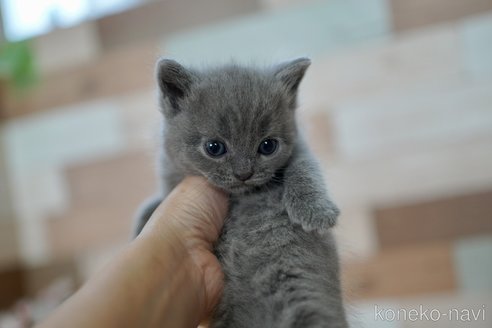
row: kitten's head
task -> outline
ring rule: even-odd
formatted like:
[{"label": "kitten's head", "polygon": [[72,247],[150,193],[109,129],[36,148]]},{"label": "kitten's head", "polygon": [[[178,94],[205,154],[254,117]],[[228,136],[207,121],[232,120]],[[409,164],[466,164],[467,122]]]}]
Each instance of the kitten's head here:
[{"label": "kitten's head", "polygon": [[172,60],[162,58],[157,64],[157,74],[161,106],[166,119],[165,146],[170,159],[187,174],[199,174],[205,176],[213,184],[229,192],[238,193],[266,184],[284,167],[290,157],[297,134],[295,120],[295,113],[297,90],[305,72],[310,63],[309,59],[302,58],[267,69],[249,68],[233,65],[202,71],[189,69]]}]

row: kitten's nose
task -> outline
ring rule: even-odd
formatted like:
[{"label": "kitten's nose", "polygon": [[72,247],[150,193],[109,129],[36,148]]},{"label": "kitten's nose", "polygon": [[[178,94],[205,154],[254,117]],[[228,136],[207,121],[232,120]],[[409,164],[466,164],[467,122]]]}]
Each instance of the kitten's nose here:
[{"label": "kitten's nose", "polygon": [[245,181],[249,179],[253,174],[253,171],[247,171],[243,172],[234,172],[234,176],[241,181]]}]

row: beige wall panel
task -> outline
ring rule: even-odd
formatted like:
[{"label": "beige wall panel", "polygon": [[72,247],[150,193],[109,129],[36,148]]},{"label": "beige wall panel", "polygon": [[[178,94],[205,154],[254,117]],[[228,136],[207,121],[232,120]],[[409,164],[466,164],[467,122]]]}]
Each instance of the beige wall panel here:
[{"label": "beige wall panel", "polygon": [[459,19],[467,16],[481,13],[485,11],[492,10],[492,0],[400,0],[390,0],[390,5],[393,17],[393,26],[396,31],[400,31],[453,20]]}]

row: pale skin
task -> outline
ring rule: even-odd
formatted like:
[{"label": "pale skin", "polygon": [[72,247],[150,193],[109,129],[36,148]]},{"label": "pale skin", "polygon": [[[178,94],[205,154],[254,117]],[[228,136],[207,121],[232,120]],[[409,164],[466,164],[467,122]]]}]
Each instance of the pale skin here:
[{"label": "pale skin", "polygon": [[218,238],[228,207],[227,196],[200,177],[187,177],[176,187],[157,209],[139,236],[110,261],[105,268],[89,280],[82,288],[66,301],[43,322],[38,326],[39,328],[60,327],[172,327],[181,328],[196,327],[207,318],[219,300],[223,286],[223,275],[219,262],[212,252],[213,244]]}]

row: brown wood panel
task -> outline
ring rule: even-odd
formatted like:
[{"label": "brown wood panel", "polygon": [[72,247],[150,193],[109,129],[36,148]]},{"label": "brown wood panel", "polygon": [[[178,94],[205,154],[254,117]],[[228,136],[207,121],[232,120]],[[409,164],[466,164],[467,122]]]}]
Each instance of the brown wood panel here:
[{"label": "brown wood panel", "polygon": [[154,1],[121,13],[105,17],[97,21],[102,47],[107,49],[137,42],[141,40],[161,38],[166,35],[185,29],[189,29],[201,25],[223,19],[228,19],[238,15],[248,14],[256,11],[260,9],[260,5],[258,0],[213,0],[205,1],[183,0],[162,0],[160,1]]},{"label": "brown wood panel", "polygon": [[456,281],[454,272],[452,250],[451,243],[438,243],[430,245],[407,247],[385,251],[372,258],[359,262],[348,263],[342,266],[342,272],[344,291],[348,299],[360,299],[394,297],[401,297],[451,291],[456,289]]},{"label": "brown wood panel", "polygon": [[378,238],[381,249],[386,249],[402,245],[415,244],[440,240],[451,240],[462,237],[490,233],[492,232],[492,190],[482,192],[433,200],[423,201],[424,202],[376,209],[374,213]]},{"label": "brown wood panel", "polygon": [[18,267],[8,269],[0,271],[0,310],[6,309],[12,306],[18,300],[25,295],[25,290],[24,275],[25,271]]},{"label": "brown wood panel", "polygon": [[24,274],[25,284],[25,294],[30,297],[35,297],[39,295],[39,293],[44,291],[59,279],[62,278],[69,278],[74,283],[75,287],[81,285],[81,280],[78,274],[78,269],[79,269],[73,259],[68,259],[64,261],[49,262],[39,266],[27,268]]},{"label": "brown wood panel", "polygon": [[156,43],[145,43],[108,52],[97,60],[62,72],[58,72],[42,77],[36,87],[21,94],[7,90],[3,90],[4,94],[0,102],[0,120],[57,107],[109,96],[117,95],[154,87],[154,64],[159,55],[159,51]]},{"label": "brown wood panel", "polygon": [[46,219],[46,229],[52,258],[59,260],[71,258],[81,255],[96,251],[101,248],[112,246],[118,243],[124,243],[131,240],[131,232],[133,217],[136,212],[136,208],[126,205],[123,200],[121,206],[116,206],[104,208],[73,209],[59,217]]},{"label": "brown wood panel", "polygon": [[157,191],[157,182],[153,155],[142,152],[132,152],[70,167],[66,169],[67,182],[70,190],[70,207],[67,212],[57,217],[46,220],[49,244],[54,258],[64,258],[71,257],[106,246],[130,240],[133,219],[141,203]]},{"label": "brown wood panel", "polygon": [[[19,250],[17,226],[14,213],[12,206],[13,203],[9,188],[9,176],[7,168],[5,154],[5,146],[3,142],[0,142],[0,269],[11,266],[19,261]],[[0,127],[0,134],[3,132]]]},{"label": "brown wood panel", "polygon": [[156,161],[151,153],[139,152],[129,152],[88,163],[75,165],[66,169],[66,174],[67,180],[70,190],[71,208],[80,209],[113,207],[123,204],[127,206],[135,208],[147,197],[151,196],[157,189],[157,175],[155,165]]},{"label": "brown wood panel", "polygon": [[17,225],[15,221],[8,218],[0,218],[0,269],[7,268],[19,263],[20,259],[18,239],[18,229]]},{"label": "brown wood panel", "polygon": [[29,268],[19,265],[6,269],[0,270],[0,310],[11,308],[19,300],[23,298],[39,296],[39,293],[45,290],[58,278],[63,277],[67,277],[71,278],[76,286],[81,285],[77,273],[77,267],[73,261],[69,260],[68,261],[47,263],[43,265]]},{"label": "brown wood panel", "polygon": [[390,0],[390,4],[392,15],[394,31],[400,31],[458,19],[471,15],[480,13],[488,10],[492,10],[492,0],[403,0]]}]

